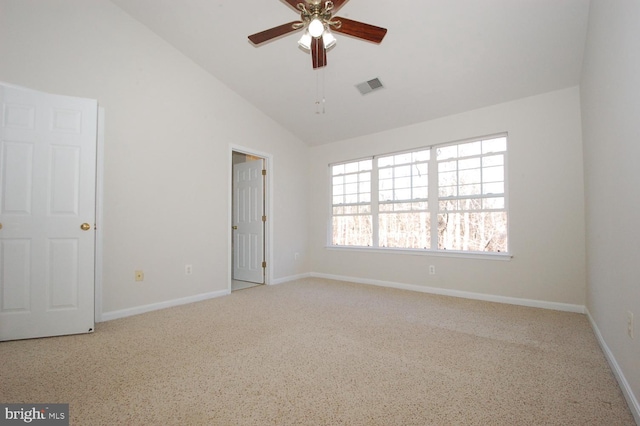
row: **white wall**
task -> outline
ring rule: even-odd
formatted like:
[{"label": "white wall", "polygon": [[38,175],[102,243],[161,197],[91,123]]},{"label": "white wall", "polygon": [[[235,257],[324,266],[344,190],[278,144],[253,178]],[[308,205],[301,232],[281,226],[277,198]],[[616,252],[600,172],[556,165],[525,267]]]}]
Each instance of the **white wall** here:
[{"label": "white wall", "polygon": [[[640,4],[637,0],[597,1],[591,2],[590,17],[581,86],[585,173],[586,177],[587,283],[587,306],[591,316],[626,380],[623,387],[631,398],[637,421],[640,422],[640,308],[640,96]],[[635,340],[627,336],[626,311],[635,313]]]},{"label": "white wall", "polygon": [[[320,274],[346,276],[442,289],[584,306],[585,302],[585,261],[583,175],[579,94],[577,87],[554,92],[372,135],[312,148],[310,158],[310,238],[311,270]],[[329,196],[328,163],[492,134],[505,131],[509,133],[508,158],[508,184],[510,188],[510,250],[514,257],[509,261],[380,253],[368,253],[326,249]],[[436,275],[428,275],[428,265],[436,265]]]},{"label": "white wall", "polygon": [[[294,262],[293,253],[307,247],[305,160],[309,148],[135,20],[107,0],[0,0],[0,80],[52,93],[97,99],[106,112],[105,159],[103,311],[110,312],[226,290],[230,256],[228,244],[229,223],[230,143],[273,155],[273,244],[277,249],[272,275],[276,279],[306,272],[304,260]],[[145,270],[145,282],[134,283],[135,269]],[[185,263],[193,264],[193,275],[184,275]]]}]

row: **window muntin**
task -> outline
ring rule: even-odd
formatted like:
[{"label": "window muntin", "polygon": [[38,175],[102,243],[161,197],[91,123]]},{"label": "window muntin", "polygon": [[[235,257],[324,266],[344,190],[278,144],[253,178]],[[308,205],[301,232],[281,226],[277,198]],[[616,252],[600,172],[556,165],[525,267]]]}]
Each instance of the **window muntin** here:
[{"label": "window muntin", "polygon": [[[501,135],[492,137],[379,156],[369,159],[331,165],[333,206],[332,227],[332,245],[486,252],[507,252],[506,168],[507,136]],[[428,185],[431,177],[433,188]]]},{"label": "window muntin", "polygon": [[371,204],[372,158],[358,161],[335,165],[331,166],[332,176],[332,230],[332,245],[373,246],[373,234]]}]

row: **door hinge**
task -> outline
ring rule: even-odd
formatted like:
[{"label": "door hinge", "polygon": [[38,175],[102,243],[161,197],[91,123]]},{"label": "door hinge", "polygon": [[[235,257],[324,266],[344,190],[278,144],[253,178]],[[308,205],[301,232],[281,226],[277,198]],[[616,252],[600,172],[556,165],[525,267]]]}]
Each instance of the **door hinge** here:
[{"label": "door hinge", "polygon": [[263,169],[262,171],[262,175],[265,176],[267,175],[267,173],[266,169]]},{"label": "door hinge", "polygon": [[263,261],[262,264],[262,268],[266,268],[267,266],[267,265],[266,261]]},{"label": "door hinge", "polygon": [[262,216],[262,221],[265,222],[267,221],[267,216],[265,215]]}]

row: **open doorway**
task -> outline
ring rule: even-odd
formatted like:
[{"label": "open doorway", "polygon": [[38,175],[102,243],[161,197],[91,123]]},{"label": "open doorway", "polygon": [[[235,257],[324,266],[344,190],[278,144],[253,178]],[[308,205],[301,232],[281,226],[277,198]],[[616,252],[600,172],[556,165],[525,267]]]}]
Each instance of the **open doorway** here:
[{"label": "open doorway", "polygon": [[234,149],[232,153],[232,216],[231,239],[231,291],[249,288],[266,284],[267,258],[266,224],[267,220],[267,158],[259,155]]}]

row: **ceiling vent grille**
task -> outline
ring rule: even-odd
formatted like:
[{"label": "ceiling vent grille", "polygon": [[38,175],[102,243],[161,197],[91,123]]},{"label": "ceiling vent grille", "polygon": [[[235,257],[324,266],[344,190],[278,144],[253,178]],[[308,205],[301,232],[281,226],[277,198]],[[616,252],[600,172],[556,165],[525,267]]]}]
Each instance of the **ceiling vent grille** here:
[{"label": "ceiling vent grille", "polygon": [[384,88],[383,84],[382,83],[379,79],[380,78],[375,78],[373,79],[356,85],[356,87],[362,95],[364,95],[380,89]]}]

